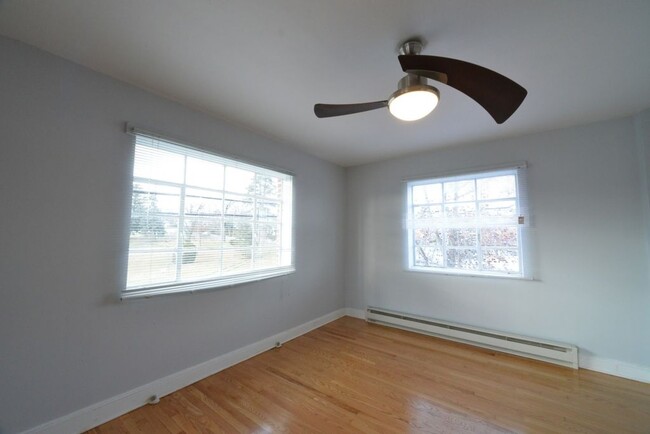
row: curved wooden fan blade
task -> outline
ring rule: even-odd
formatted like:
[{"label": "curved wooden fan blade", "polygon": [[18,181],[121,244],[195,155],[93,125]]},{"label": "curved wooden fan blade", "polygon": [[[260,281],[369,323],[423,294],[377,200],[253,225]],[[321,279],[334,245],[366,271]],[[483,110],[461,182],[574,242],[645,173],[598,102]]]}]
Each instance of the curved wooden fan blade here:
[{"label": "curved wooden fan blade", "polygon": [[388,100],[382,101],[351,104],[316,104],[314,107],[314,113],[319,118],[331,117],[351,114],[368,111],[388,106]]},{"label": "curved wooden fan blade", "polygon": [[447,80],[446,84],[462,92],[480,104],[495,120],[499,124],[505,122],[519,107],[527,95],[526,89],[508,78],[489,69],[471,63],[449,58],[421,55],[400,55],[398,59],[404,71],[410,73],[436,79],[432,72],[447,75]]}]

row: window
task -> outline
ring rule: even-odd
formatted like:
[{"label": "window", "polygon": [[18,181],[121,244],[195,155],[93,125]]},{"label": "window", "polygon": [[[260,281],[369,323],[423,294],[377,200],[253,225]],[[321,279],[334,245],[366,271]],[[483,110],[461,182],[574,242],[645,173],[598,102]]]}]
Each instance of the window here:
[{"label": "window", "polygon": [[121,295],[125,298],[197,290],[246,282],[293,272],[292,223],[292,176],[286,174],[189,148],[158,138],[135,132],[135,150],[128,263],[126,288]]},{"label": "window", "polygon": [[529,269],[526,265],[526,234],[524,230],[527,224],[525,193],[523,186],[523,167],[511,169],[413,181],[407,182],[407,199],[408,265],[411,270],[457,274],[520,277],[529,277]]}]

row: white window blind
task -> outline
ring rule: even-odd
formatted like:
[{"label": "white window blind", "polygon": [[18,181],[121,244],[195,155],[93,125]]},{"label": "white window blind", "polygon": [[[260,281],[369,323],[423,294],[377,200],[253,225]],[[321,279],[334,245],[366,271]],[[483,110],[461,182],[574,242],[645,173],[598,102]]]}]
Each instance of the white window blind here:
[{"label": "white window blind", "polygon": [[407,181],[407,213],[408,266],[411,270],[473,275],[504,276],[530,278],[527,247],[528,207],[525,182],[525,166],[454,176]]},{"label": "white window blind", "polygon": [[293,209],[293,177],[287,174],[183,146],[170,141],[135,131],[135,150],[127,280],[122,298],[149,296],[174,292],[192,291],[229,285],[272,277],[293,271],[292,217]]}]

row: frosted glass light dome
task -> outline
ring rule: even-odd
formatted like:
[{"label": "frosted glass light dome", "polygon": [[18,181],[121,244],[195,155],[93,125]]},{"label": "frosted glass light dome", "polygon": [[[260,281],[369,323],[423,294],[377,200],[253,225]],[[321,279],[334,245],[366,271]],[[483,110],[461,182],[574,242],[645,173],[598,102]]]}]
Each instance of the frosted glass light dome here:
[{"label": "frosted glass light dome", "polygon": [[435,87],[426,85],[418,85],[401,89],[393,93],[389,101],[389,110],[392,115],[397,118],[404,121],[413,121],[418,120],[426,116],[434,110],[439,101],[439,92]]}]

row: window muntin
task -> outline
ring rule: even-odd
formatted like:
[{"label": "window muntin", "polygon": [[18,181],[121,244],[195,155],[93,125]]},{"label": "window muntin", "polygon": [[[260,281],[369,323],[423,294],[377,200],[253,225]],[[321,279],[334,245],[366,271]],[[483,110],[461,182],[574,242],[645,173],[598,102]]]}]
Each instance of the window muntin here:
[{"label": "window muntin", "polygon": [[131,296],[147,296],[163,293],[191,291],[246,282],[293,272],[292,216],[293,210],[293,177],[287,174],[211,154],[145,135],[136,134],[128,263],[126,288],[122,292],[123,298]]},{"label": "window muntin", "polygon": [[412,270],[456,274],[520,277],[528,277],[529,272],[525,259],[525,227],[527,222],[524,190],[522,186],[523,168],[511,169],[449,177],[411,181],[407,183],[408,268]]}]

